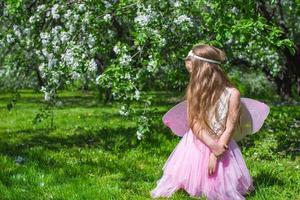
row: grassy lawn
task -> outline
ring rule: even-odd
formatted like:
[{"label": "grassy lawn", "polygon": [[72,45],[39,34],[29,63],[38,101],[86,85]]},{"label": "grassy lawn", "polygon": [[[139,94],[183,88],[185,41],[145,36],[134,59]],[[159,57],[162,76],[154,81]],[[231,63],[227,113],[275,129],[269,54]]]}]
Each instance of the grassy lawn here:
[{"label": "grassy lawn", "polygon": [[[153,105],[154,108],[152,112],[155,117],[155,123],[150,134],[145,139],[140,141],[136,139],[134,118],[122,118],[118,114],[115,104],[103,105],[97,102],[95,97],[92,93],[62,92],[63,104],[54,110],[56,130],[47,130],[48,120],[35,125],[31,122],[44,101],[42,95],[24,89],[14,109],[10,112],[5,108],[11,97],[11,94],[0,94],[0,199],[92,199],[150,199],[149,193],[155,186],[157,181],[162,175],[162,166],[180,139],[172,134],[169,129],[162,124],[161,116],[179,100],[165,93],[154,93],[150,95],[159,95]],[[254,181],[255,191],[249,195],[246,199],[283,199],[300,199],[300,134],[299,130],[300,120],[300,106],[274,106],[270,104],[271,110],[270,114],[260,132],[247,138],[239,143],[246,162]],[[191,199],[184,191],[180,190],[170,199]]]}]

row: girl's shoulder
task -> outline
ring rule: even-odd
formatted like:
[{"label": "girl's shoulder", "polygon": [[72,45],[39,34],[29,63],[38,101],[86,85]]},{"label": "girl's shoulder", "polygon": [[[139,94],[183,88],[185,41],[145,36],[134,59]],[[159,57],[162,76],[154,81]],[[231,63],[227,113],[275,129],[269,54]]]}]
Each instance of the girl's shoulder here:
[{"label": "girl's shoulder", "polygon": [[228,93],[233,94],[231,93],[240,94],[239,90],[234,87],[225,86],[227,87],[224,89],[226,89]]},{"label": "girl's shoulder", "polygon": [[226,87],[227,91],[228,91],[227,96],[229,101],[231,99],[236,100],[240,99],[240,92],[237,88],[233,87]]},{"label": "girl's shoulder", "polygon": [[240,97],[240,93],[239,90],[234,87],[232,87],[226,86],[225,89],[225,91],[222,96],[223,99],[228,100],[234,98],[238,98]]}]

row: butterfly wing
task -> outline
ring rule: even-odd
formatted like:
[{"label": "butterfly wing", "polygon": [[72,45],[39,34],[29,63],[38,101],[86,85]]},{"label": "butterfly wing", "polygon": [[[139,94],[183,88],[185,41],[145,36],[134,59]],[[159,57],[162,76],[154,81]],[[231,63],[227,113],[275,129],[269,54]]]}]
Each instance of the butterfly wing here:
[{"label": "butterfly wing", "polygon": [[242,140],[245,136],[249,134],[253,134],[260,130],[263,124],[269,113],[269,106],[262,102],[249,98],[242,97],[241,100],[241,113],[238,125],[233,137],[236,141]]},{"label": "butterfly wing", "polygon": [[187,102],[185,101],[183,101],[177,104],[173,107],[163,116],[162,120],[165,125],[171,129],[174,134],[181,137],[189,130],[188,126],[187,115]]},{"label": "butterfly wing", "polygon": [[[238,126],[233,136],[236,141],[243,139],[246,135],[255,133],[260,130],[265,120],[269,113],[269,106],[259,101],[249,98],[241,97],[241,113]],[[171,129],[174,134],[181,137],[189,130],[187,116],[187,101],[182,101],[173,107],[163,116],[162,120],[165,125]]]}]

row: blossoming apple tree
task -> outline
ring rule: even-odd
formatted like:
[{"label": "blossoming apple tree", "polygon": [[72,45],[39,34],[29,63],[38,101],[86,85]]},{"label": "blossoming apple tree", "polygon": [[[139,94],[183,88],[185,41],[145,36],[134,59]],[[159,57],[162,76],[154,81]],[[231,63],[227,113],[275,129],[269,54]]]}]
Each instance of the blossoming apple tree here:
[{"label": "blossoming apple tree", "polygon": [[98,87],[101,94],[105,94],[106,100],[113,99],[119,103],[119,114],[126,116],[139,111],[131,107],[132,101],[139,101],[145,105],[137,120],[137,136],[140,140],[145,133],[150,131],[151,119],[148,112],[151,107],[151,99],[142,92],[152,87],[177,89],[185,87],[186,83],[185,71],[182,59],[193,45],[200,42],[212,44],[224,49],[229,59],[223,68],[227,69],[231,66],[243,64],[252,67],[261,67],[264,71],[273,81],[277,81],[278,91],[287,96],[291,94],[289,83],[297,83],[300,89],[299,71],[296,67],[298,61],[294,58],[299,52],[299,42],[295,39],[299,29],[299,20],[290,21],[293,10],[300,6],[294,1],[197,1],[187,0],[177,1],[115,0],[107,1],[86,0],[50,1],[20,0],[9,0],[1,3],[0,68],[0,76],[4,87],[17,90],[25,83],[36,84],[44,94],[48,108],[54,106],[59,100],[59,90],[67,87],[77,82],[93,84]]}]

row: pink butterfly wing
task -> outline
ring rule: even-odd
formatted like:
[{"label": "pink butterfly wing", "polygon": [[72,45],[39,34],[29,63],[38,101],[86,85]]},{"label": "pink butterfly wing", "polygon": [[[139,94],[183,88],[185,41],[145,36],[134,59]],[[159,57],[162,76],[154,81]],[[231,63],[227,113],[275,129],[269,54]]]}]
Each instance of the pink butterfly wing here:
[{"label": "pink butterfly wing", "polygon": [[185,101],[183,101],[177,104],[173,107],[163,116],[162,120],[165,125],[171,129],[174,134],[179,136],[182,137],[189,129],[187,119],[187,102]]},{"label": "pink butterfly wing", "polygon": [[247,98],[242,98],[242,100],[245,106],[250,113],[252,121],[252,134],[257,133],[255,132],[259,131],[268,115],[270,110],[269,106],[264,103],[253,99]]},{"label": "pink butterfly wing", "polygon": [[245,97],[241,98],[241,110],[240,123],[237,128],[233,136],[236,141],[238,141],[242,140],[245,136],[249,134],[253,134],[259,131],[268,115],[270,110],[269,106],[262,102],[249,98],[243,98]]},{"label": "pink butterfly wing", "polygon": [[[240,123],[238,127],[233,136],[236,141],[243,139],[247,135],[256,133],[262,126],[265,120],[269,113],[269,107],[265,104],[259,101],[253,99],[241,97],[241,112]],[[163,117],[163,122],[166,126],[170,128],[175,135],[182,137],[189,129],[187,122],[187,101],[182,101],[170,109]]]}]

